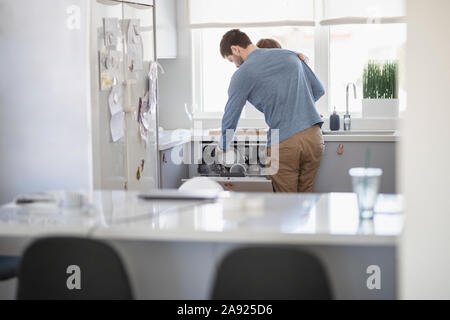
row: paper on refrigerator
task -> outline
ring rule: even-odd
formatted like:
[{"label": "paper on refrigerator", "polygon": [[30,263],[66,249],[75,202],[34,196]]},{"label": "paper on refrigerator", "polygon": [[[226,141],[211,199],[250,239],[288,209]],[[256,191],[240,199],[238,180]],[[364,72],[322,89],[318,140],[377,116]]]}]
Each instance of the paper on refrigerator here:
[{"label": "paper on refrigerator", "polygon": [[114,86],[113,86],[109,95],[108,102],[109,104],[110,112],[112,116],[123,110],[123,91],[121,86],[120,85],[116,85]]},{"label": "paper on refrigerator", "polygon": [[[159,63],[155,62],[151,62],[149,69],[149,72],[147,76],[148,98],[147,103],[148,101],[148,103],[147,107],[149,111],[147,111],[151,114],[155,113],[157,104],[157,94],[158,72],[158,68],[160,67]],[[164,75],[164,70],[163,73]]]},{"label": "paper on refrigerator", "polygon": [[112,138],[113,142],[116,142],[120,140],[124,135],[125,134],[124,129],[125,114],[122,110],[122,112],[119,112],[112,116],[110,126]]},{"label": "paper on refrigerator", "polygon": [[100,80],[101,90],[104,91],[109,90],[119,82],[120,67],[121,57],[121,52],[112,50],[110,51],[101,51],[99,59],[100,59]]},{"label": "paper on refrigerator", "polygon": [[110,128],[113,142],[117,142],[119,140],[124,136],[124,121],[125,115],[123,111],[123,95],[122,88],[119,84],[112,87],[112,88],[108,98],[109,108],[111,113]]},{"label": "paper on refrigerator", "polygon": [[128,20],[127,39],[127,61],[128,67],[131,72],[144,69],[143,54],[143,41],[141,35],[140,20],[136,19]]},{"label": "paper on refrigerator", "polygon": [[111,48],[115,50],[116,49],[119,42],[119,40],[121,36],[119,19],[117,18],[105,18],[103,19],[104,31],[104,43],[107,48]]},{"label": "paper on refrigerator", "polygon": [[147,76],[147,91],[143,98],[140,98],[139,102],[138,115],[138,119],[140,131],[141,140],[148,144],[148,139],[149,133],[151,130],[151,122],[152,114],[156,113],[157,95],[157,90],[158,68],[158,63],[154,62],[151,62],[149,68],[149,72]]}]

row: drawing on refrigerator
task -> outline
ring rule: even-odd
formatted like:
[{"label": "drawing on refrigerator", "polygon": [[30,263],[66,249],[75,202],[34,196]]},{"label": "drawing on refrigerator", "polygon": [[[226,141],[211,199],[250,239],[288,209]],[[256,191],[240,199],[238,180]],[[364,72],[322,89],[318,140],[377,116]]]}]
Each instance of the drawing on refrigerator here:
[{"label": "drawing on refrigerator", "polygon": [[110,50],[108,51],[104,51],[100,52],[100,77],[101,89],[102,91],[109,90],[114,86],[118,85],[118,77],[120,73],[121,53],[118,51]]}]

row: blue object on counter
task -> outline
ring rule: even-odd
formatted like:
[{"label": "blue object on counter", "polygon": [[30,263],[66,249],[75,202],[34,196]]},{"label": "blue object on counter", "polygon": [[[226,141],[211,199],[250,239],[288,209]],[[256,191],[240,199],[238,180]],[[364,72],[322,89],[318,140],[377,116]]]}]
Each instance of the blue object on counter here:
[{"label": "blue object on counter", "polygon": [[330,117],[330,130],[333,131],[339,131],[340,129],[340,118],[336,111],[336,107],[333,113]]},{"label": "blue object on counter", "polygon": [[0,281],[3,281],[11,279],[16,277],[17,276],[20,262],[20,258],[18,257],[0,256]]}]

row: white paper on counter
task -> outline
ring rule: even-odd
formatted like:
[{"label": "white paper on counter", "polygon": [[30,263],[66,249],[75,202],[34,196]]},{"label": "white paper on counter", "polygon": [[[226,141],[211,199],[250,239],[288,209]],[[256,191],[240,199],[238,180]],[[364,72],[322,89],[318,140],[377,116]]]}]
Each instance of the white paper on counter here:
[{"label": "white paper on counter", "polygon": [[113,142],[116,142],[121,139],[124,135],[124,125],[125,113],[123,112],[119,112],[112,116],[110,126],[112,138]]}]

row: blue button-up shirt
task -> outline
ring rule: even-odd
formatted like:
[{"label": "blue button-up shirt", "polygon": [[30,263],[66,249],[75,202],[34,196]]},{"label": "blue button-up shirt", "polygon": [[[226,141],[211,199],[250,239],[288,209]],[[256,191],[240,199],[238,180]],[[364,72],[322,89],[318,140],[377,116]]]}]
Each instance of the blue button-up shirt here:
[{"label": "blue button-up shirt", "polygon": [[324,87],[308,65],[300,60],[297,53],[282,49],[257,49],[250,54],[244,64],[233,75],[228,92],[229,97],[222,123],[222,134],[219,144],[222,149],[228,149],[233,140],[243,108],[248,101],[264,114],[266,122],[270,129],[268,139],[268,146],[272,146],[271,135],[271,130],[279,129],[279,143],[294,135],[311,127],[316,124],[322,125],[323,121],[314,105],[325,93]]}]

